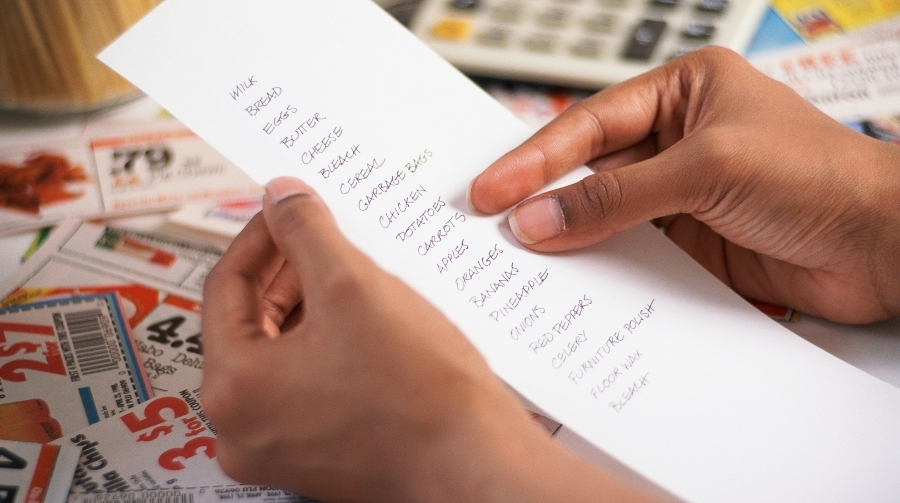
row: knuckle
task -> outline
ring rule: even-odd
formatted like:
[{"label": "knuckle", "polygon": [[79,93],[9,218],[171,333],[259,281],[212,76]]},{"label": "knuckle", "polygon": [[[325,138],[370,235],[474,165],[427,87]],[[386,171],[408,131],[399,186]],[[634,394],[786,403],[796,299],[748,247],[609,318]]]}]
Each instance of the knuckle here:
[{"label": "knuckle", "polygon": [[744,58],[732,50],[718,46],[708,46],[687,54],[688,57],[699,62],[705,66],[710,66],[715,68],[732,66],[736,64],[740,64],[744,62]]},{"label": "knuckle", "polygon": [[592,147],[593,156],[597,153],[607,151],[607,136],[604,128],[602,119],[598,115],[587,103],[581,101],[573,105],[579,115],[584,120],[579,124],[586,129],[585,136],[589,141]]},{"label": "knuckle", "polygon": [[574,210],[579,214],[584,215],[586,220],[594,222],[600,221],[613,213],[621,206],[624,196],[622,184],[614,172],[602,172],[585,178],[578,184],[579,190],[579,196],[577,200],[578,207]]}]

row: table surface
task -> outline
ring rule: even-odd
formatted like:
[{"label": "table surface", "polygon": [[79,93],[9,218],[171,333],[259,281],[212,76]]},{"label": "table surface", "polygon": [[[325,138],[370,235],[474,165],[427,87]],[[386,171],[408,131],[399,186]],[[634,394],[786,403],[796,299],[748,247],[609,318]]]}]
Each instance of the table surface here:
[{"label": "table surface", "polygon": [[[892,385],[900,387],[900,318],[867,325],[843,325],[801,314],[799,321],[782,323],[787,328],[811,343],[854,366]],[[38,120],[0,114],[0,148],[37,137],[76,134],[83,127],[84,121],[58,120]],[[586,458],[623,477],[631,480],[661,496],[667,496],[655,486],[563,427],[554,435],[558,440]],[[34,232],[0,237],[0,282],[9,277],[21,264],[21,258],[34,239]],[[160,112],[157,105],[145,98],[114,110],[99,114],[100,120],[131,120],[143,118],[149,119]],[[170,224],[163,215],[125,218],[123,224],[150,231],[159,231],[168,234],[176,233],[175,237],[198,236],[186,230],[179,236],[177,227]],[[205,240],[220,247],[227,245],[227,240],[209,235]],[[95,120],[98,116],[86,116],[83,120]]]}]

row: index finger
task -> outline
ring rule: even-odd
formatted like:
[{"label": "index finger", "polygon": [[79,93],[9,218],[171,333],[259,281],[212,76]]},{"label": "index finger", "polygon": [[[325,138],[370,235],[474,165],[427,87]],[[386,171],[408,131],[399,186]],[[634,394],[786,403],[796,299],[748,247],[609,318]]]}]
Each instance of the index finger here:
[{"label": "index finger", "polygon": [[545,126],[522,144],[501,157],[473,180],[469,192],[469,201],[474,209],[489,214],[498,212],[522,200],[547,184],[595,158],[627,148],[638,143],[658,128],[659,118],[671,103],[681,102],[671,94],[680,94],[682,86],[676,85],[679,73],[675,66],[667,65],[623,83],[610,87],[571,107]]},{"label": "index finger", "polygon": [[264,316],[263,295],[285,262],[270,235],[261,213],[255,216],[234,240],[225,253],[206,278],[204,285],[201,322],[205,355],[209,361],[230,349],[240,348],[238,342],[263,336]]}]

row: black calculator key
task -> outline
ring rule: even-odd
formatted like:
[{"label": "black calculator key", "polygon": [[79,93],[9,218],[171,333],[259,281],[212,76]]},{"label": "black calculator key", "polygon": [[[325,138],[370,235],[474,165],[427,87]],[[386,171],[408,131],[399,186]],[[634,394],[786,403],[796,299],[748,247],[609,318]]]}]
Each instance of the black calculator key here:
[{"label": "black calculator key", "polygon": [[479,0],[452,0],[448,3],[455,9],[462,10],[474,10],[479,6],[480,2]]},{"label": "black calculator key", "polygon": [[635,60],[649,60],[667,26],[664,21],[656,20],[643,20],[636,28],[628,42],[623,53],[624,58]]},{"label": "black calculator key", "polygon": [[728,6],[728,0],[699,0],[696,5],[696,9],[702,12],[720,14],[726,10]]},{"label": "black calculator key", "polygon": [[650,5],[654,7],[658,7],[673,8],[678,5],[678,0],[650,0]]},{"label": "black calculator key", "polygon": [[712,37],[715,32],[715,26],[701,23],[689,23],[682,31],[682,37],[689,39],[696,40],[707,41],[712,38]]}]

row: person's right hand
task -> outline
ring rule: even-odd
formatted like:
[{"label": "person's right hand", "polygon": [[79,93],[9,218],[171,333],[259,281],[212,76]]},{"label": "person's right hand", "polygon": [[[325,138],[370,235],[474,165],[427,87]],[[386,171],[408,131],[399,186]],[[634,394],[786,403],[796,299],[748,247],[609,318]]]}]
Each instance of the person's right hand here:
[{"label": "person's right hand", "polygon": [[785,86],[762,75],[730,50],[709,48],[677,58],[658,69],[605,90],[575,106],[487,168],[470,186],[470,206],[483,213],[496,213],[516,203],[580,165],[587,164],[596,173],[572,185],[532,197],[518,205],[509,215],[510,226],[520,242],[537,251],[558,251],[587,246],[653,218],[666,228],[669,237],[724,282],[747,297],[800,309],[804,312],[843,322],[869,322],[900,315],[900,147],[863,136],[825,116]]}]

